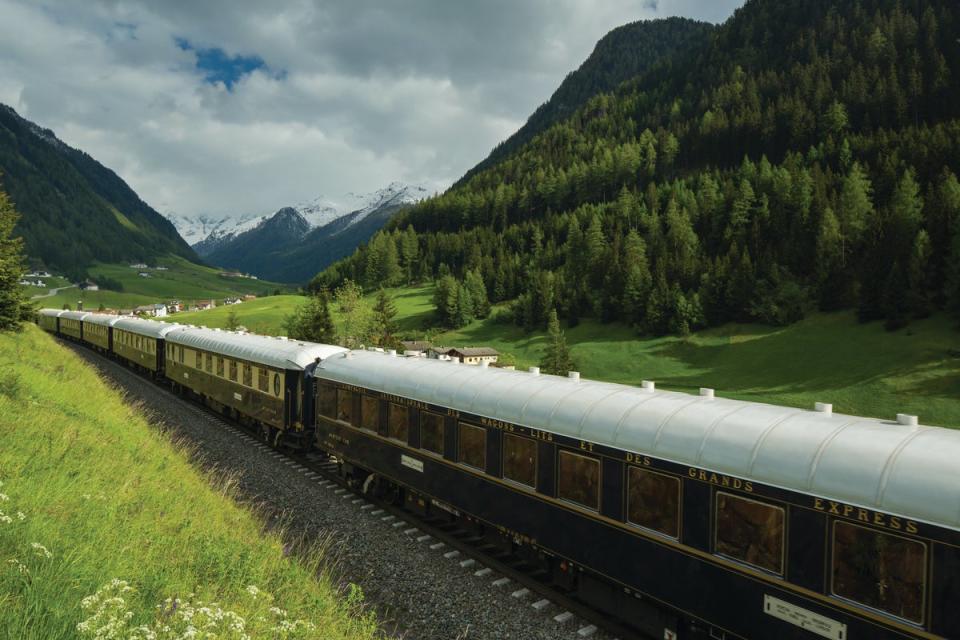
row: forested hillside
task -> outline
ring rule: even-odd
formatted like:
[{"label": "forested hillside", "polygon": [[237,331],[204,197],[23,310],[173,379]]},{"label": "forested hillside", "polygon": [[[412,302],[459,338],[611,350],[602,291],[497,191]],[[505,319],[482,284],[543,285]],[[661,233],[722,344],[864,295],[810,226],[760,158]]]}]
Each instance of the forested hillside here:
[{"label": "forested hillside", "polygon": [[0,182],[22,216],[15,232],[25,238],[26,252],[32,262],[74,277],[82,275],[93,262],[150,261],[157,256],[175,254],[193,261],[199,260],[193,251],[180,237],[171,223],[141,200],[121,178],[85,153],[67,146],[50,131],[39,127],[20,117],[9,107],[0,104]]},{"label": "forested hillside", "polygon": [[463,183],[475,174],[506,158],[556,122],[566,119],[591,98],[601,93],[612,91],[623,82],[643,73],[662,60],[668,67],[673,55],[693,47],[707,46],[709,33],[715,28],[711,24],[678,17],[658,20],[634,22],[614,29],[600,40],[589,57],[577,70],[570,72],[548,101],[537,108],[524,125],[515,133],[494,148],[488,157],[470,170],[459,182]]},{"label": "forested hillside", "polygon": [[[750,0],[700,46],[690,45],[609,93],[603,93],[493,166],[395,218],[387,231],[314,279],[314,286],[330,286],[348,278],[370,286],[450,275],[475,287],[478,275],[492,301],[516,300],[515,319],[527,327],[544,326],[551,307],[572,322],[583,316],[625,321],[651,333],[681,332],[734,320],[788,324],[812,309],[855,308],[863,320],[884,318],[892,329],[941,307],[960,308],[960,115],[960,7],[953,2]],[[453,288],[453,296],[470,294],[465,285]]]}]

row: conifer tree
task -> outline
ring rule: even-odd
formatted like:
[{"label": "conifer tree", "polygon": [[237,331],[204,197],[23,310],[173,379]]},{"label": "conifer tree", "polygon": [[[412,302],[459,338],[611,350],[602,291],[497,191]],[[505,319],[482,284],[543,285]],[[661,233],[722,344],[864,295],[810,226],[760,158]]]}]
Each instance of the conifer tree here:
[{"label": "conifer tree", "polygon": [[561,330],[556,309],[551,309],[548,319],[548,339],[547,346],[540,363],[541,372],[557,375],[566,375],[569,371],[574,370],[576,366],[572,359],[563,331]]},{"label": "conifer tree", "polygon": [[22,321],[26,320],[29,314],[30,306],[19,283],[26,271],[23,253],[23,239],[12,235],[19,216],[6,193],[0,188],[0,331],[15,330],[19,329]]},{"label": "conifer tree", "polygon": [[321,290],[318,294],[312,295],[286,319],[284,325],[288,336],[295,339],[327,344],[337,344],[336,329],[329,308],[329,296],[326,290]]},{"label": "conifer tree", "polygon": [[396,335],[398,328],[396,321],[397,310],[393,301],[384,289],[380,287],[373,309],[373,317],[371,325],[371,334],[374,344],[386,348],[396,348],[398,342]]}]

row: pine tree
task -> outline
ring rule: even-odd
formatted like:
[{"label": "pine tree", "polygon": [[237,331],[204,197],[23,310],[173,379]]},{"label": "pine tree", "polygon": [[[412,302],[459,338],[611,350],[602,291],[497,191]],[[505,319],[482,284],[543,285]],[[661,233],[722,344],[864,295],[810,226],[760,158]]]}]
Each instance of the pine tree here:
[{"label": "pine tree", "polygon": [[373,317],[371,325],[371,334],[374,344],[386,348],[396,348],[398,342],[396,335],[398,328],[396,321],[397,310],[393,301],[384,289],[380,287],[373,309]]},{"label": "pine tree", "polygon": [[840,223],[841,235],[841,265],[845,266],[847,257],[859,242],[869,222],[873,211],[872,192],[872,186],[864,171],[858,163],[854,163],[850,171],[843,181],[838,206],[837,216]]},{"label": "pine tree", "polygon": [[225,329],[229,331],[236,331],[239,326],[240,326],[239,315],[235,309],[231,308],[228,314],[225,325]]},{"label": "pine tree", "polygon": [[488,299],[486,287],[478,270],[469,270],[465,276],[464,285],[468,289],[473,307],[473,316],[477,318],[486,318],[490,312],[490,304]]},{"label": "pine tree", "polygon": [[959,223],[953,231],[951,240],[950,251],[947,258],[947,264],[944,290],[945,306],[951,312],[960,319],[960,225]]},{"label": "pine tree", "polygon": [[26,271],[23,253],[23,239],[12,235],[19,216],[6,193],[0,188],[0,331],[18,330],[22,322],[27,319],[31,308],[19,283]]},{"label": "pine tree", "polygon": [[556,309],[551,309],[548,319],[548,342],[539,366],[544,373],[558,375],[566,375],[569,371],[574,370],[576,366],[572,359],[563,331],[561,330]]},{"label": "pine tree", "polygon": [[899,262],[895,261],[889,273],[884,286],[882,297],[882,308],[885,318],[885,328],[890,331],[905,327],[909,320],[906,296],[906,291],[908,283]]},{"label": "pine tree", "polygon": [[463,283],[458,283],[455,290],[455,298],[453,316],[453,324],[455,328],[460,328],[464,327],[472,322],[474,318],[474,307],[470,292]]},{"label": "pine tree", "polygon": [[288,336],[295,339],[327,344],[335,344],[337,340],[336,329],[329,308],[329,296],[326,290],[323,290],[316,295],[312,295],[285,320],[284,325]]}]

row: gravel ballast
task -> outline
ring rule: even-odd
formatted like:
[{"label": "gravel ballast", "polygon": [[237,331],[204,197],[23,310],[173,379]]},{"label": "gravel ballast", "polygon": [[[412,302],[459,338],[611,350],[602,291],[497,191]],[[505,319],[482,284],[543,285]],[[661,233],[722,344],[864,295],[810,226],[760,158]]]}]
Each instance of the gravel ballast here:
[{"label": "gravel ballast", "polygon": [[[434,548],[438,542],[406,523],[396,527],[397,522],[351,493],[337,492],[338,487],[321,482],[300,466],[223,423],[220,419],[116,363],[86,349],[70,346],[149,413],[154,423],[193,446],[198,464],[236,478],[241,498],[257,505],[270,520],[283,523],[287,535],[294,540],[329,540],[326,563],[343,584],[356,583],[362,588],[367,602],[373,605],[389,636],[410,639],[488,639],[549,640],[574,637],[589,624],[574,617],[560,624],[554,620],[565,612],[555,604],[542,604],[542,595],[521,592],[522,584],[504,582],[500,573],[484,571],[482,561],[468,562],[468,555],[451,555],[449,547]],[[599,630],[590,637],[602,640],[610,637]]]}]

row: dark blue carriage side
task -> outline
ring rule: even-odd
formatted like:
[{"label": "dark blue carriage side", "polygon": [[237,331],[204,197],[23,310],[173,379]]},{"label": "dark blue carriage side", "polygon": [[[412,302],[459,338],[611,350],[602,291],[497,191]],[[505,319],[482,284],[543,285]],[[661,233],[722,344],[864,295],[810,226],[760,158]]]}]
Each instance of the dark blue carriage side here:
[{"label": "dark blue carriage side", "polygon": [[[957,578],[941,569],[956,566],[957,535],[946,541],[926,540],[939,565],[929,584],[928,612],[935,610],[934,619],[926,618],[927,629],[830,595],[828,531],[835,519],[813,508],[811,497],[757,483],[733,488],[732,478],[700,479],[699,470],[661,460],[650,460],[654,468],[679,478],[682,484],[682,531],[678,541],[624,522],[624,477],[631,464],[626,452],[595,450],[603,459],[601,509],[596,513],[557,498],[555,459],[559,449],[581,450],[587,443],[553,434],[550,442],[541,442],[536,491],[501,478],[500,448],[507,425],[496,425],[477,416],[446,417],[443,457],[421,450],[416,428],[411,426],[406,443],[387,438],[383,418],[375,432],[323,416],[317,416],[318,446],[359,469],[358,478],[368,471],[399,484],[414,502],[441,503],[441,510],[477,520],[545,557],[546,567],[575,573],[569,583],[596,605],[661,638],[665,628],[691,634],[691,623],[729,637],[809,639],[812,633],[774,615],[805,616],[811,625],[818,620],[846,638],[959,637],[956,613],[942,602],[956,586]],[[713,547],[715,499],[720,491],[783,505],[787,522],[784,578],[721,556]],[[477,471],[457,462],[457,422],[486,426],[486,469]],[[422,408],[445,415],[456,411],[410,401],[410,424],[416,426]],[[366,391],[379,399],[381,417],[394,397]],[[515,433],[536,434],[519,425],[508,425]],[[936,535],[935,528],[918,525],[922,534]],[[337,387],[360,393],[363,388],[335,383]],[[359,397],[352,416],[360,415]]]}]

